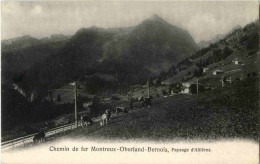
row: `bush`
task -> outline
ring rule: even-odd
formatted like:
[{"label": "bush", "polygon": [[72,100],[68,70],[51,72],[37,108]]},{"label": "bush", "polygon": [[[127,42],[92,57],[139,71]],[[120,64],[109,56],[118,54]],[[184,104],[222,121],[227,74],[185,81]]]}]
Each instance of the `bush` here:
[{"label": "bush", "polygon": [[162,90],[162,94],[165,96],[169,94],[164,90]]},{"label": "bush", "polygon": [[171,85],[170,86],[169,90],[170,92],[173,91],[173,93],[177,93],[181,92],[181,91],[183,87],[181,83],[175,83]]},{"label": "bush", "polygon": [[57,97],[57,102],[61,102],[61,95],[58,94]]}]

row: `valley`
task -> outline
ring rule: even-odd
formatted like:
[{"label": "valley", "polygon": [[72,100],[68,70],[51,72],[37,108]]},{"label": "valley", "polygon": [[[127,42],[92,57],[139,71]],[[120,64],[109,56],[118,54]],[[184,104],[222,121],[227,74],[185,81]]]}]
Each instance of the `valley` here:
[{"label": "valley", "polygon": [[[256,139],[257,111],[258,105],[259,49],[258,22],[253,22],[243,27],[238,27],[217,41],[204,48],[200,49],[191,36],[186,30],[170,24],[158,16],[155,15],[136,26],[123,28],[105,29],[94,27],[80,29],[72,36],[59,36],[37,40],[29,36],[4,43],[2,51],[2,110],[2,141],[8,140],[37,132],[41,128],[51,128],[74,122],[75,94],[75,88],[72,84],[77,80],[77,107],[79,116],[89,112],[90,108],[94,111],[94,117],[99,117],[109,108],[114,112],[116,107],[125,107],[130,113],[113,118],[107,127],[101,128],[96,124],[86,129],[76,129],[66,135],[73,137],[101,137],[129,139],[133,138],[166,139],[183,137],[188,138],[198,138],[213,139],[234,137]],[[141,104],[146,97],[152,98],[152,106],[148,109],[143,109]]]}]

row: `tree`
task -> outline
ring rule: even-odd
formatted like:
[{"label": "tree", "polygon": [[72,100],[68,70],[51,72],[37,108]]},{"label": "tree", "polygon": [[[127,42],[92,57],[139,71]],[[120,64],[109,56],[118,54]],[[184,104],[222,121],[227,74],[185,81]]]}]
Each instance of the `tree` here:
[{"label": "tree", "polygon": [[194,73],[194,77],[199,77],[203,74],[203,70],[202,67],[197,68],[199,69],[195,69]]},{"label": "tree", "polygon": [[179,82],[172,84],[169,89],[170,93],[172,90],[174,93],[178,93],[181,92],[181,91],[183,87],[183,85]]},{"label": "tree", "polygon": [[61,95],[59,93],[57,96],[57,102],[61,102]]},{"label": "tree", "polygon": [[162,94],[165,96],[169,94],[164,90],[162,90]]},{"label": "tree", "polygon": [[223,53],[223,57],[224,59],[230,55],[231,55],[232,51],[233,52],[229,47],[225,47]]},{"label": "tree", "polygon": [[92,104],[90,108],[92,115],[93,117],[94,115],[94,117],[98,115],[99,113],[100,107],[99,109],[100,104],[100,100],[99,97],[95,96],[92,100]]},{"label": "tree", "polygon": [[256,32],[254,33],[248,37],[248,43],[247,50],[257,50],[259,46],[259,36],[258,32]]},{"label": "tree", "polygon": [[222,58],[222,53],[220,49],[216,49],[218,50],[214,50],[213,53],[212,60],[213,62],[217,62],[221,60]]}]

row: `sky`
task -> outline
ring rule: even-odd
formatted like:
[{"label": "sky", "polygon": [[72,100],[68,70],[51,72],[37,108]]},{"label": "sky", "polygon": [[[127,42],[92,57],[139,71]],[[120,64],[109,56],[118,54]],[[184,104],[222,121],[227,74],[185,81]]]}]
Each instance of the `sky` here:
[{"label": "sky", "polygon": [[171,24],[176,25],[187,30],[196,42],[203,40],[209,40],[218,34],[224,34],[231,30],[233,27],[238,25],[243,26],[258,19],[258,1],[249,1],[251,2],[237,1],[230,2],[224,1],[169,1],[119,1],[39,1],[33,2],[23,1],[25,2],[17,1],[2,1],[1,24],[1,39],[3,40],[28,35],[39,38],[49,36],[52,34],[59,34],[72,35],[78,30],[83,27],[87,28],[93,26],[104,28],[123,27],[133,26],[139,24],[144,20],[156,14]]}]

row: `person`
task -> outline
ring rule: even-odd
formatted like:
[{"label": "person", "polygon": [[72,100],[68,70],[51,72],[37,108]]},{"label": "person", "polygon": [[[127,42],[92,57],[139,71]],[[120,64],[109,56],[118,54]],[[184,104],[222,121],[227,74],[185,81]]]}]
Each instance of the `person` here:
[{"label": "person", "polygon": [[45,132],[46,131],[42,130],[40,131],[36,134],[35,134],[33,138],[33,142],[36,143],[37,141],[41,142],[45,141]]},{"label": "person", "polygon": [[109,108],[108,110],[107,108],[106,113],[108,117],[108,122],[111,116],[111,112]]}]

